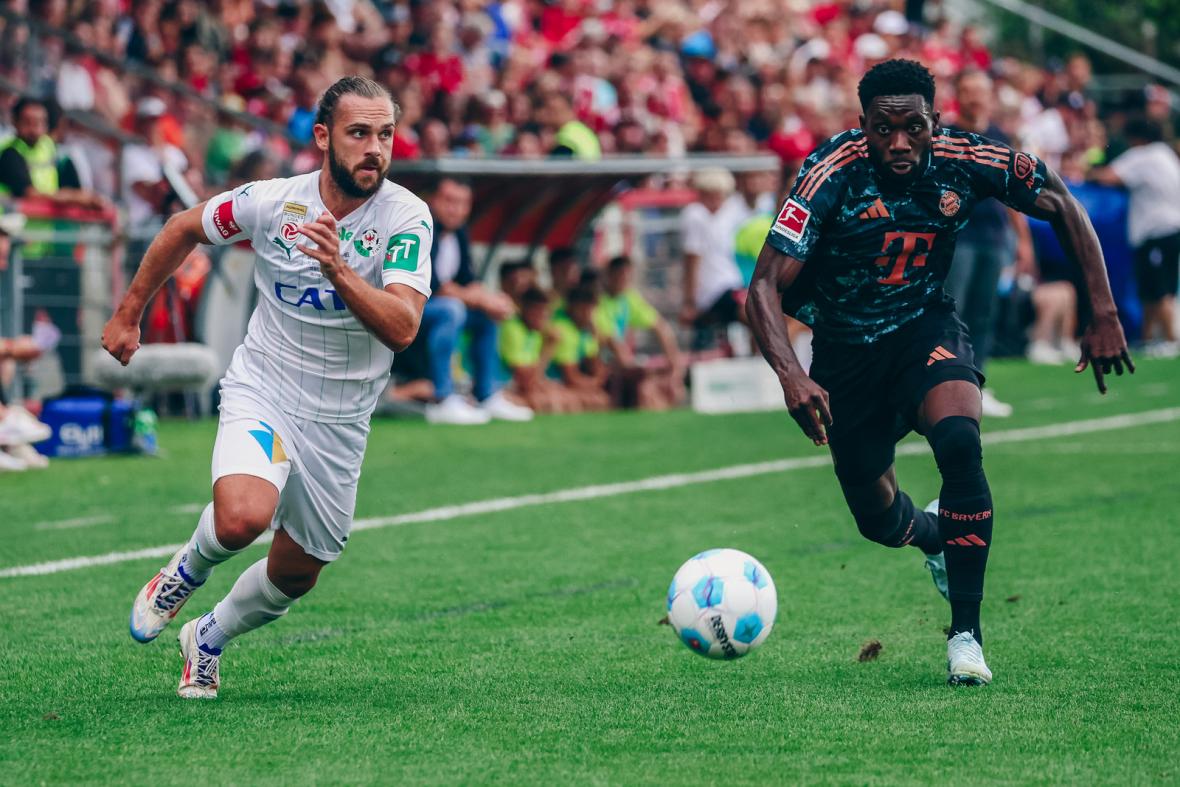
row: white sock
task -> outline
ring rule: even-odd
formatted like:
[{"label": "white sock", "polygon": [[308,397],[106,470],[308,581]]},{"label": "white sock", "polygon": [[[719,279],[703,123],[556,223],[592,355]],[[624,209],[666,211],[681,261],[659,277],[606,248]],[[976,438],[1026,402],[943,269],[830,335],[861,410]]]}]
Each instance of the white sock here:
[{"label": "white sock", "polygon": [[263,558],[246,569],[238,579],[227,596],[216,605],[211,613],[202,616],[197,626],[197,643],[211,652],[219,652],[231,639],[258,628],[284,615],[295,601],[280,591],[267,577],[267,558]]},{"label": "white sock", "polygon": [[198,585],[204,583],[212,573],[213,568],[232,557],[240,551],[227,549],[218,541],[215,531],[213,503],[211,502],[204,509],[194,532],[188,543],[186,553],[182,556],[179,567],[182,577],[192,585]]}]

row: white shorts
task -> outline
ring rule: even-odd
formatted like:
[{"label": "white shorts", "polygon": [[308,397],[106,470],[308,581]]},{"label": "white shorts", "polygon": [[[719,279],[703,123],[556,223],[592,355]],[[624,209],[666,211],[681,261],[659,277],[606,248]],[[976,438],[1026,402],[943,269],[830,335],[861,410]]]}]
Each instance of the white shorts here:
[{"label": "white shorts", "polygon": [[212,455],[212,482],[227,475],[244,474],[269,480],[279,491],[279,500],[271,525],[272,531],[281,528],[308,554],[330,563],[341,554],[350,532],[355,508],[356,492],[369,429],[368,422],[328,424],[292,418],[255,391],[237,386],[222,386],[218,433]]}]

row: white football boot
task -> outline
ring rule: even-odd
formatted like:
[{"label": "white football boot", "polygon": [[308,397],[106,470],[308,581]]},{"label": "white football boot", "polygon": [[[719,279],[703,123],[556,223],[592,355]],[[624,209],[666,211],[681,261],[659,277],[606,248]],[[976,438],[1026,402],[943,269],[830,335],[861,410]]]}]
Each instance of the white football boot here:
[{"label": "white football boot", "polygon": [[[925,564],[940,595],[949,601],[949,584],[945,559],[945,552],[941,552],[935,555],[925,555]],[[925,512],[938,516],[938,507],[939,499],[935,498],[924,508]]]},{"label": "white football boot", "polygon": [[136,597],[131,610],[129,627],[131,636],[141,643],[151,642],[168,626],[191,595],[200,585],[189,584],[181,575],[178,566],[181,558],[187,548],[186,544],[172,558],[141,590]]},{"label": "white football boot", "polygon": [[947,641],[948,660],[948,683],[952,685],[986,685],[992,681],[992,674],[985,662],[981,647],[970,631],[958,633]]},{"label": "white football boot", "polygon": [[216,699],[219,686],[219,662],[220,654],[212,654],[201,649],[198,645],[196,635],[199,617],[184,624],[178,635],[181,653],[185,660],[185,664],[177,690],[178,696],[187,699]]}]

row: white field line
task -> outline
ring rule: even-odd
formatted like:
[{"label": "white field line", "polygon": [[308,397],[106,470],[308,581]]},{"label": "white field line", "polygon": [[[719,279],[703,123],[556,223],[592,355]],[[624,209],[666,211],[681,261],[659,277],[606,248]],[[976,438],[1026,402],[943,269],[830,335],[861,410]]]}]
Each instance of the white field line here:
[{"label": "white field line", "polygon": [[[31,528],[36,531],[48,531],[81,528],[104,524],[115,520],[114,515],[96,515],[90,516],[60,520],[46,521],[35,523]],[[205,508],[206,503],[189,503],[173,506],[165,510],[166,513],[176,515],[200,513]]]},{"label": "white field line", "polygon": [[[416,523],[447,521],[462,517],[499,512],[540,505],[604,498],[639,492],[662,490],[830,465],[830,457],[827,453],[811,457],[786,459],[739,465],[705,471],[658,476],[635,481],[580,487],[552,492],[491,499],[392,516],[361,519],[354,522],[353,531],[401,526]],[[1121,429],[1180,420],[1180,407],[1100,418],[986,433],[982,439],[985,445],[1030,441]],[[181,547],[180,543],[136,550],[79,557],[0,569],[0,578],[45,575],[83,568],[127,562],[140,559],[168,557]],[[929,449],[923,443],[909,443],[898,447],[897,454],[905,456],[927,453]],[[268,532],[257,544],[270,540]]]},{"label": "white field line", "polygon": [[62,520],[37,522],[33,526],[33,530],[38,531],[45,531],[71,529],[89,527],[113,521],[116,518],[112,515],[96,515]]}]

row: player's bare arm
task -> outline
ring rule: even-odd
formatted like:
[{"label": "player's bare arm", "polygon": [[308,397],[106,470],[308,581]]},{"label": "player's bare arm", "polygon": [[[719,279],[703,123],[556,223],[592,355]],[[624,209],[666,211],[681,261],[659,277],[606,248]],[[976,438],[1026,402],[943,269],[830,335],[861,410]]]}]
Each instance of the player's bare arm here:
[{"label": "player's bare arm", "polygon": [[1081,373],[1089,365],[1092,369],[1099,391],[1104,394],[1107,390],[1104,376],[1113,371],[1122,376],[1124,367],[1133,374],[1134,368],[1110,288],[1099,240],[1084,209],[1070,193],[1057,173],[1049,169],[1045,184],[1030,215],[1048,221],[1066,253],[1081,267],[1092,307],[1093,317],[1090,325],[1086,327],[1081,343],[1082,354],[1074,371]]},{"label": "player's bare arm", "polygon": [[828,443],[825,428],[832,423],[827,392],[812,380],[803,369],[791,345],[781,307],[782,296],[794,283],[803,267],[802,262],[782,253],[768,245],[764,245],[758,259],[749,290],[747,310],[750,325],[762,353],[780,380],[788,410],[805,434],[818,446]]},{"label": "player's bare arm", "polygon": [[147,304],[165,282],[180,266],[197,245],[209,243],[202,225],[202,214],[205,202],[169,217],[160,233],[151,243],[125,295],[105,327],[102,336],[102,347],[125,366],[140,346],[140,323]]},{"label": "player's bare arm", "polygon": [[342,258],[339,251],[338,229],[335,218],[327,211],[314,221],[303,224],[299,231],[316,245],[300,244],[298,249],[320,263],[321,272],[334,286],[337,293],[361,323],[381,341],[396,352],[404,351],[413,341],[418,332],[426,296],[406,285],[392,283],[384,289],[377,288],[362,279]]}]

